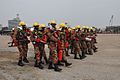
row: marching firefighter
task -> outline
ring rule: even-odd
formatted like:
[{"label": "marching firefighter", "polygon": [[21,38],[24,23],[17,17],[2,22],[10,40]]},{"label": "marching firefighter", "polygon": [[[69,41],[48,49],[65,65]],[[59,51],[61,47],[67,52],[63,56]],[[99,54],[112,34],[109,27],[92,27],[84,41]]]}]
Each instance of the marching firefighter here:
[{"label": "marching firefighter", "polygon": [[96,33],[97,28],[94,26],[92,27],[93,33],[94,37],[95,36],[94,40],[96,44],[97,42],[96,38],[97,36],[97,31]]},{"label": "marching firefighter", "polygon": [[14,41],[17,45],[17,47],[19,51],[19,58],[18,65],[20,66],[24,66],[23,61],[26,63],[30,63],[29,62],[27,58],[28,46],[29,41],[30,42],[27,37],[28,35],[27,28],[26,27],[26,23],[24,22],[20,22],[19,25],[21,28],[15,28],[14,30],[13,39]]},{"label": "marching firefighter", "polygon": [[65,65],[61,63],[61,61],[64,62],[66,67],[72,65],[72,63],[68,63],[66,55],[66,36],[64,31],[62,30],[67,26],[63,23],[61,23],[60,26],[60,28],[62,28],[60,33],[59,34],[59,38],[57,46],[58,50],[58,65]]},{"label": "marching firefighter", "polygon": [[80,26],[79,25],[75,27],[76,31],[74,35],[73,36],[73,41],[74,53],[74,59],[80,59],[77,57],[77,53],[79,56],[81,60],[83,58],[81,54],[81,50],[80,37]]},{"label": "marching firefighter", "polygon": [[41,63],[41,58],[40,60],[41,57],[42,45],[40,44],[42,40],[41,39],[41,32],[39,30],[39,24],[38,23],[34,23],[33,25],[34,29],[32,33],[30,38],[34,47],[35,57],[36,60],[35,61],[34,67],[39,67],[37,68],[43,69],[44,68],[42,64]]},{"label": "marching firefighter", "polygon": [[66,54],[65,52],[66,56],[70,56],[68,52],[69,50],[69,44],[68,42],[69,38],[69,34],[70,36],[68,29],[67,30],[67,25],[64,23],[62,23],[60,24],[61,32],[65,33],[65,38],[64,38],[66,43],[64,44],[66,45],[65,50]]},{"label": "marching firefighter", "polygon": [[43,56],[46,63],[47,65],[48,63],[48,62],[45,50],[45,45],[47,42],[47,36],[45,31],[46,27],[46,25],[44,24],[40,24],[39,29],[41,33],[41,40],[42,38],[41,44],[40,44],[42,49],[40,50],[42,50],[41,53],[41,58],[40,58],[42,62],[42,58]]},{"label": "marching firefighter", "polygon": [[[58,64],[58,58],[57,54],[58,56],[57,51],[57,43],[59,38],[56,32],[56,25],[57,25],[55,21],[51,21],[49,24],[51,27],[51,29],[48,29],[46,30],[48,38],[48,46],[50,50],[49,54],[50,52],[49,59],[49,64],[48,69],[53,69],[58,72],[60,72],[62,69],[59,68],[57,64]],[[53,65],[54,65],[54,66],[53,67]]]},{"label": "marching firefighter", "polygon": [[89,29],[90,29],[87,25],[86,27],[86,38],[85,39],[87,47],[87,54],[92,55],[93,55],[92,46],[92,38],[90,37],[90,33]]},{"label": "marching firefighter", "polygon": [[95,31],[91,26],[89,29],[89,35],[91,39],[91,46],[94,52],[97,52],[97,48],[95,44],[96,42],[96,33],[94,33]]},{"label": "marching firefighter", "polygon": [[81,39],[80,40],[81,44],[82,56],[83,60],[86,56],[84,55],[87,54],[87,46],[85,38],[86,38],[86,27],[84,25],[81,31],[81,37],[80,35]]},{"label": "marching firefighter", "polygon": [[[75,33],[76,33],[75,28],[76,27],[72,27],[71,29],[71,33],[70,38],[71,39],[70,42],[71,43],[70,46],[71,50],[71,54],[74,54],[74,42],[73,44]],[[75,58],[75,57],[74,56],[74,58]]]},{"label": "marching firefighter", "polygon": [[69,55],[70,43],[70,34],[71,36],[69,29],[68,31],[68,26],[65,27],[65,32],[66,44],[66,50],[65,48],[66,52],[66,56],[71,56]]}]

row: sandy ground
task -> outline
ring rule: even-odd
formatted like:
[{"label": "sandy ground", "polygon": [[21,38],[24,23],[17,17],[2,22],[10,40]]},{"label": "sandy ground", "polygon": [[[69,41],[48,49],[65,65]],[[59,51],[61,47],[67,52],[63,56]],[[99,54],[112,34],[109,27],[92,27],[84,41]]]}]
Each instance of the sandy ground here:
[{"label": "sandy ground", "polygon": [[[83,60],[74,60],[72,55],[69,57],[68,58],[69,62],[71,62],[74,64],[70,67],[60,67],[64,70],[61,72],[55,72],[52,70],[48,70],[46,64],[44,70],[41,70],[37,68],[33,67],[34,63],[34,58],[33,60],[34,54],[34,53],[32,45],[30,44],[28,56],[30,63],[25,65],[26,66],[22,67],[17,66],[18,52],[18,50],[14,47],[15,48],[11,48],[7,47],[7,42],[10,41],[10,37],[6,36],[0,36],[0,80],[120,80],[120,35],[116,34],[102,34],[97,36],[99,37],[97,38],[98,42],[98,48],[99,46],[98,52],[94,53],[94,55],[87,55],[87,58]],[[48,49],[46,49],[47,53],[48,55]]]}]

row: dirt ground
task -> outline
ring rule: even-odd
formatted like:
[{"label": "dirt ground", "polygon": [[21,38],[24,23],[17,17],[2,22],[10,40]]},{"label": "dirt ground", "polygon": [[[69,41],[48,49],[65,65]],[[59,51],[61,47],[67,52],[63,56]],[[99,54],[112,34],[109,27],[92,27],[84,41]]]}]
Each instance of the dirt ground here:
[{"label": "dirt ground", "polygon": [[[33,48],[31,44],[29,44],[29,49],[28,58],[30,62],[31,63],[27,64],[23,67],[21,67],[17,66],[18,52],[18,51],[14,46],[13,48],[7,47],[7,42],[10,41],[10,37],[8,36],[0,36],[0,80],[120,80],[120,34],[99,34],[97,38],[98,43],[97,46],[99,47],[98,52],[94,53],[94,55],[87,55],[87,57],[83,60],[74,60],[72,54],[68,59],[70,63],[71,61],[73,65],[70,67],[60,67],[63,69],[62,72],[55,72],[52,70],[48,70],[47,67],[49,65],[43,65],[45,66],[44,70],[41,70],[37,68],[33,67],[34,63],[34,53]],[[46,51],[48,55],[48,50],[46,47]]]}]

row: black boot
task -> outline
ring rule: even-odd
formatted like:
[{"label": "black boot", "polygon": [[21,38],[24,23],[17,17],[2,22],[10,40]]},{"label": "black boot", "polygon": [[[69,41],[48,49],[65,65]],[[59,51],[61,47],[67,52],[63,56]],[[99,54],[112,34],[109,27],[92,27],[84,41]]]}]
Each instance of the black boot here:
[{"label": "black boot", "polygon": [[71,54],[74,54],[74,52],[72,48],[71,50]]},{"label": "black boot", "polygon": [[25,56],[23,60],[25,63],[29,63],[29,62]]},{"label": "black boot", "polygon": [[73,64],[71,63],[67,63],[69,62],[65,61],[65,66],[67,67],[71,65]]},{"label": "black boot", "polygon": [[95,47],[96,50],[99,48]]},{"label": "black boot", "polygon": [[94,53],[95,51],[96,53],[98,48],[93,49]]},{"label": "black boot", "polygon": [[47,57],[44,57],[46,64],[48,64],[48,60]]},{"label": "black boot", "polygon": [[19,66],[24,66],[24,63],[23,65],[22,60],[19,60],[18,63]]},{"label": "black boot", "polygon": [[79,55],[81,61],[82,57],[79,53]]},{"label": "black boot", "polygon": [[77,56],[76,52],[74,55],[74,59],[79,59]]},{"label": "black boot", "polygon": [[44,64],[44,61],[41,60],[41,64]]},{"label": "black boot", "polygon": [[38,65],[37,61],[36,59],[34,66],[35,67],[39,67],[39,63]]},{"label": "black boot", "polygon": [[67,52],[66,56],[70,56]]},{"label": "black boot", "polygon": [[87,51],[89,52],[89,55],[93,55],[93,54],[92,50]]},{"label": "black boot", "polygon": [[59,72],[63,69],[60,69],[57,64],[54,64],[55,68],[54,67],[54,71]]},{"label": "black boot", "polygon": [[58,61],[58,65],[60,66],[64,66],[65,65],[60,62],[62,61]]},{"label": "black boot", "polygon": [[71,50],[71,54],[74,54],[73,50],[72,52]]},{"label": "black boot", "polygon": [[48,70],[49,69],[54,69],[52,62],[49,62]]},{"label": "black boot", "polygon": [[40,61],[38,68],[39,66],[39,69],[43,69],[44,68],[41,63]]},{"label": "black boot", "polygon": [[84,59],[86,57],[84,52],[82,52],[82,57],[80,58]]},{"label": "black boot", "polygon": [[67,50],[66,51],[66,56],[70,56]]}]

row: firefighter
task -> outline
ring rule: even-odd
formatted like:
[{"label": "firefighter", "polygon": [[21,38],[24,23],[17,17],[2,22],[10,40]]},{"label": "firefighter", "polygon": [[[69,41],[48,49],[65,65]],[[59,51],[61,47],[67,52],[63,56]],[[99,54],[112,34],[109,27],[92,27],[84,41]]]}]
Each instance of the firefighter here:
[{"label": "firefighter", "polygon": [[19,58],[18,65],[20,66],[24,66],[24,65],[22,61],[26,62],[24,63],[29,63],[29,62],[27,58],[28,46],[29,41],[30,42],[27,37],[28,35],[27,28],[26,27],[26,23],[21,21],[19,24],[19,26],[22,28],[15,28],[14,30],[13,39],[16,44],[17,42],[17,47],[19,51]]},{"label": "firefighter", "polygon": [[60,24],[61,32],[65,33],[65,39],[64,37],[66,44],[65,42],[66,48],[65,46],[66,56],[70,56],[68,52],[69,50],[69,42],[68,44],[69,36],[70,35],[68,29],[67,30],[67,25],[64,23],[62,23]]},{"label": "firefighter", "polygon": [[41,51],[42,51],[40,43],[41,43],[41,32],[39,30],[39,25],[36,21],[33,25],[34,29],[32,33],[30,38],[34,47],[35,57],[35,62],[34,67],[38,67],[39,69],[43,69],[44,68],[41,62],[41,58],[40,60],[41,56]]},{"label": "firefighter", "polygon": [[68,63],[66,55],[66,47],[67,49],[66,44],[66,35],[64,30],[63,29],[67,26],[63,23],[61,23],[60,26],[60,28],[62,28],[60,33],[59,34],[59,38],[57,47],[58,49],[58,65],[63,65],[61,62],[61,61],[64,62],[66,67],[72,65],[72,63]]},{"label": "firefighter", "polygon": [[69,33],[68,40],[66,37],[66,39],[68,42],[68,53],[69,51],[70,50],[71,50],[71,54],[73,54],[72,47],[72,41],[71,37],[72,33],[72,28],[69,27],[68,29]]},{"label": "firefighter", "polygon": [[78,59],[77,57],[77,53],[79,55],[80,59],[83,59],[82,52],[81,54],[82,49],[81,45],[82,47],[81,42],[81,29],[80,25],[78,25],[74,28],[76,29],[76,33],[74,37],[74,50],[75,48],[74,54],[74,56],[75,54],[74,59]]},{"label": "firefighter", "polygon": [[94,52],[97,52],[97,48],[95,44],[96,42],[96,34],[94,28],[90,27],[89,30],[90,35],[89,33],[91,40],[91,46]]},{"label": "firefighter", "polygon": [[[71,47],[71,54],[74,54],[74,42],[73,44],[75,33],[76,33],[75,28],[76,27],[72,27],[71,30],[71,36],[70,37],[71,41],[70,39],[71,45],[70,43]],[[74,58],[75,58],[75,57],[74,56]]]},{"label": "firefighter", "polygon": [[83,26],[81,32],[81,38],[80,42],[81,40],[81,45],[82,55],[82,59],[83,59],[87,56],[84,54],[87,54],[87,46],[85,38],[86,38],[86,26]]},{"label": "firefighter", "polygon": [[[94,26],[92,27],[93,33],[94,37],[95,36],[94,40],[96,44],[97,42],[96,38],[97,36],[97,31],[96,30],[98,29]],[[97,47],[96,49],[98,49]]]},{"label": "firefighter", "polygon": [[43,64],[42,58],[43,56],[45,61],[47,65],[48,63],[48,62],[45,50],[45,45],[47,42],[47,36],[45,31],[46,27],[46,25],[44,24],[40,24],[39,27],[39,29],[41,33],[41,38],[42,40],[40,45],[42,49],[41,50],[41,58],[40,58]]},{"label": "firefighter", "polygon": [[[48,24],[51,26],[51,29],[48,29],[46,30],[48,38],[48,46],[50,51],[49,54],[50,52],[49,59],[49,64],[48,69],[53,69],[58,72],[60,72],[62,69],[59,68],[57,64],[58,62],[58,58],[57,54],[58,56],[57,51],[57,45],[58,39],[59,39],[57,34],[56,31],[56,24],[57,26],[56,21],[52,21]],[[54,66],[53,67],[53,65],[54,65]]]},{"label": "firefighter", "polygon": [[87,46],[87,54],[92,55],[93,55],[92,46],[92,39],[90,35],[92,33],[88,30],[90,30],[90,27],[86,26],[86,38],[85,38]]},{"label": "firefighter", "polygon": [[66,45],[66,50],[65,48],[66,52],[66,56],[71,56],[69,54],[70,42],[70,35],[71,35],[68,29],[68,26],[65,26],[65,33]]}]

